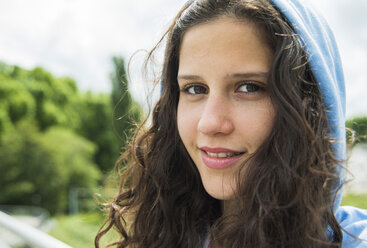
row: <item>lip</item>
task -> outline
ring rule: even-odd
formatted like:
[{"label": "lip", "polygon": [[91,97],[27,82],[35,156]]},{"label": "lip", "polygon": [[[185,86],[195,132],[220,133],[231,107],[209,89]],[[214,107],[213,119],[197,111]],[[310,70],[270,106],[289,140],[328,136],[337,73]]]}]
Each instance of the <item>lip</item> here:
[{"label": "lip", "polygon": [[201,147],[200,149],[201,151],[202,159],[205,165],[210,168],[217,169],[223,169],[227,168],[231,166],[239,160],[241,159],[241,157],[246,153],[242,153],[238,155],[232,157],[224,158],[211,157],[205,152],[218,153],[239,153],[239,151],[235,151],[230,149],[224,148],[219,148]]},{"label": "lip", "polygon": [[199,149],[207,152],[216,153],[226,152],[229,153],[238,153],[241,151],[237,151],[225,148],[220,148],[222,147],[215,148],[203,146],[204,147],[200,147]]}]

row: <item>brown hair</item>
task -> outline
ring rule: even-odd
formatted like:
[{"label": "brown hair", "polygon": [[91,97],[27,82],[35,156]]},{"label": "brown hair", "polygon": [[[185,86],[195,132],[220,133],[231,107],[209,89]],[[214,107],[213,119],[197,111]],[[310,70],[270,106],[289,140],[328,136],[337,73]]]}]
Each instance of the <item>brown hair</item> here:
[{"label": "brown hair", "polygon": [[[178,14],[165,36],[167,39],[165,57],[161,79],[163,86],[161,96],[152,113],[153,120],[150,128],[135,137],[126,153],[120,158],[118,165],[124,164],[124,175],[121,179],[119,194],[111,204],[109,216],[96,238],[95,245],[99,248],[99,239],[114,226],[122,238],[112,245],[119,247],[201,247],[207,234],[213,247],[340,247],[342,238],[341,229],[333,213],[334,185],[337,180],[336,169],[338,163],[333,156],[328,122],[317,83],[309,66],[305,52],[297,36],[287,21],[273,5],[266,0],[199,0],[188,2]],[[207,194],[201,183],[200,177],[180,138],[177,127],[177,107],[179,96],[177,78],[180,44],[183,36],[188,29],[196,25],[216,19],[223,16],[228,16],[254,24],[263,35],[268,44],[274,50],[274,56],[268,79],[269,93],[276,110],[275,124],[269,136],[256,152],[246,163],[246,169],[238,173],[237,211],[227,216],[222,215],[220,202]]]}]

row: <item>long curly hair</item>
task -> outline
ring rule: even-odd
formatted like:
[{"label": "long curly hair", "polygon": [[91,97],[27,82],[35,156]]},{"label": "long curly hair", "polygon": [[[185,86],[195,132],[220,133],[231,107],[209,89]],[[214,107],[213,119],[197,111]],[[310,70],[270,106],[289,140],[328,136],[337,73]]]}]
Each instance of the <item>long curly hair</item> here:
[{"label": "long curly hair", "polygon": [[[111,203],[108,218],[96,236],[95,245],[98,248],[102,236],[114,227],[121,236],[121,239],[107,246],[150,248],[173,247],[202,247],[206,239],[210,241],[210,247],[255,247],[259,248],[272,247],[341,247],[342,232],[333,212],[333,204],[336,193],[335,185],[338,180],[337,168],[341,162],[335,159],[332,149],[333,140],[329,135],[330,129],[318,85],[308,63],[306,54],[298,37],[286,19],[268,0],[198,0],[188,2],[180,11],[160,42],[166,41],[164,62],[161,76],[162,90],[161,95],[152,112],[152,123],[148,129],[140,128],[126,152],[117,163],[118,171],[122,172],[119,193]],[[177,79],[180,44],[186,31],[196,25],[214,20],[224,16],[252,23],[259,31],[273,51],[274,55],[268,78],[269,93],[276,110],[276,115],[273,129],[265,141],[246,163],[246,170],[239,171],[237,179],[236,208],[235,212],[223,215],[220,201],[209,196],[204,189],[197,169],[187,152],[178,133],[177,122],[177,108],[179,97],[179,90]]]}]

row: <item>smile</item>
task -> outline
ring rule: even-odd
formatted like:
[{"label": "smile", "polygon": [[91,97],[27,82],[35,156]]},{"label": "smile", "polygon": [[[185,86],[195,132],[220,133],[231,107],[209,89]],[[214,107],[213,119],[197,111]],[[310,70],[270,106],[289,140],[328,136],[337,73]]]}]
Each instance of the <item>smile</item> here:
[{"label": "smile", "polygon": [[206,152],[207,155],[211,157],[221,158],[225,158],[237,156],[243,153],[230,153],[226,152],[218,153],[213,153],[205,151],[203,152]]},{"label": "smile", "polygon": [[200,148],[202,160],[207,167],[215,169],[224,169],[230,167],[235,163],[242,158],[245,153],[246,152],[242,152],[232,151],[227,149],[217,148],[210,148],[202,147],[204,148]]}]

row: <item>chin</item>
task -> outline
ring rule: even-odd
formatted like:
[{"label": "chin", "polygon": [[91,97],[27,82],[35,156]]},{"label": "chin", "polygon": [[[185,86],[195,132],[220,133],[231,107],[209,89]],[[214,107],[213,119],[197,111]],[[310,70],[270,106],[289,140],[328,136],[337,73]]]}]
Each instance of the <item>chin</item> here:
[{"label": "chin", "polygon": [[234,198],[234,194],[235,194],[233,189],[232,188],[226,189],[222,188],[218,189],[213,189],[209,187],[205,187],[205,184],[204,187],[207,193],[212,197],[218,200],[223,201],[230,200]]}]

